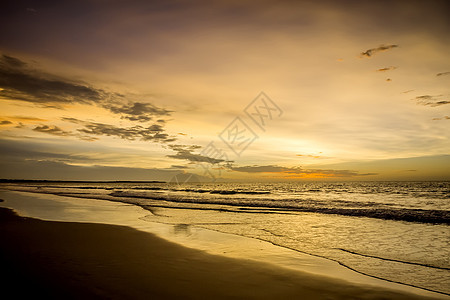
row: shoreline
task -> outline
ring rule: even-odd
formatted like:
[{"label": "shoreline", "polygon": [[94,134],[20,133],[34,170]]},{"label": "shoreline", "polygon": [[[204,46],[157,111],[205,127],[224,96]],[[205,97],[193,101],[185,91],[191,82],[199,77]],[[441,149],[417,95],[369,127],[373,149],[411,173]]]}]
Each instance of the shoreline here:
[{"label": "shoreline", "polygon": [[[385,290],[386,289],[395,290],[400,293],[406,293],[410,292],[415,294],[424,296],[427,295],[432,297],[448,299],[448,297],[439,293],[429,292],[423,289],[406,286],[399,284],[389,284],[389,282],[378,282],[383,280],[377,282],[373,280],[361,281],[361,278],[369,276],[360,275],[355,272],[350,271],[341,266],[336,267],[330,262],[321,262],[305,254],[298,256],[297,266],[293,265],[292,268],[281,268],[293,272],[304,273],[299,270],[303,270],[309,275],[327,278],[321,275],[329,276],[327,279],[333,280],[340,277],[347,280],[346,284],[354,285],[360,287],[367,287]],[[178,238],[172,239],[168,238],[171,242],[175,242],[180,245],[205,250],[212,247],[217,248],[215,251],[206,251],[207,256],[211,254],[216,255],[221,254],[219,256],[234,259],[244,259],[248,261],[252,260],[252,257],[249,258],[248,253],[237,253],[229,253],[232,248],[221,248],[220,244],[214,241],[201,245],[198,240],[192,243],[192,236],[178,236]],[[212,239],[241,239],[247,245],[251,239],[242,237],[230,237],[229,234],[221,234],[217,232],[211,233],[210,230],[198,228],[196,229],[191,228],[198,239],[205,238]],[[275,252],[269,252],[265,249],[266,252],[260,251],[262,255],[261,260],[271,261],[271,259],[279,255],[284,251],[290,251],[287,249],[270,250]],[[153,227],[151,230],[159,236],[166,238],[168,235],[167,229],[168,225],[160,227]],[[249,252],[253,251],[257,248],[271,248],[266,245],[269,242],[253,241],[254,245],[249,245]],[[36,198],[53,198],[62,200],[66,197],[44,194],[36,194],[41,196]],[[102,200],[93,200],[85,199],[86,203],[94,201],[95,205],[108,206],[103,204],[109,202]],[[131,208],[130,205],[124,205],[121,203],[111,203],[116,208],[121,205],[121,210],[126,207]],[[148,229],[142,228],[142,224],[140,225],[134,224],[138,226],[130,226],[141,230],[148,231]],[[291,266],[294,260],[285,261],[285,266]],[[33,214],[33,212],[24,212],[20,213],[20,208],[16,208],[21,215],[25,214]],[[270,265],[276,268],[280,268],[279,262]],[[253,259],[253,263],[261,264],[265,264],[265,261],[259,261],[257,262]],[[16,194],[31,194],[22,192],[8,192]],[[135,213],[142,208],[133,207]],[[140,213],[142,217],[149,212]],[[74,201],[77,199],[65,199],[68,201]],[[280,248],[282,247],[270,245],[275,248]],[[233,250],[239,252],[242,248]],[[222,254],[223,249],[228,252]],[[254,258],[259,255],[253,253]],[[131,218],[136,219],[136,214]],[[87,220],[81,220],[81,222],[87,222]],[[45,204],[47,207],[48,208],[50,204]],[[121,221],[129,222],[126,219]],[[3,202],[1,206],[6,206]],[[288,258],[285,257],[280,260],[287,259]],[[174,233],[171,233],[172,237],[173,238]],[[45,215],[41,218],[45,219]],[[172,230],[175,228],[170,226]],[[351,273],[355,273],[351,277]],[[347,272],[343,271],[344,268]],[[149,222],[145,222],[147,225]]]}]

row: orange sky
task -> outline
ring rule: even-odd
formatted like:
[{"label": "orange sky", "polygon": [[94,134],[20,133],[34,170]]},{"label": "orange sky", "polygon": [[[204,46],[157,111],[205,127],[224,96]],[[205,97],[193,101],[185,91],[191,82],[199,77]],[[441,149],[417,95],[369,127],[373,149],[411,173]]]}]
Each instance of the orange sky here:
[{"label": "orange sky", "polygon": [[[449,18],[447,1],[259,1],[181,1],[170,4],[166,1],[46,1],[30,4],[24,0],[10,3],[1,11],[0,48],[0,146],[2,156],[0,178],[116,180],[169,180],[177,173],[196,174],[205,180],[286,180],[319,179],[344,180],[450,180],[449,130],[450,102]],[[247,144],[230,146],[230,133],[233,128],[246,134],[241,140],[251,139]],[[264,94],[266,107],[258,96],[263,90]],[[264,122],[260,127],[251,117]]]}]

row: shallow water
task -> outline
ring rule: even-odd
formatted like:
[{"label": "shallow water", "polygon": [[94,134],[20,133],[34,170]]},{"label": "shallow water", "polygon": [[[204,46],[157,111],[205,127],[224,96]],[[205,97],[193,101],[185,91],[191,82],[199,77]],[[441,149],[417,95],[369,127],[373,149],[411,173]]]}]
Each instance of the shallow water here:
[{"label": "shallow water", "polygon": [[15,188],[71,196],[101,199],[137,204],[153,213],[144,218],[149,221],[172,224],[185,231],[193,226],[260,239],[288,248],[330,259],[364,274],[450,294],[450,202],[450,182],[380,182],[356,183],[309,183],[233,184],[229,183],[172,185],[152,183],[47,183],[22,185]]}]

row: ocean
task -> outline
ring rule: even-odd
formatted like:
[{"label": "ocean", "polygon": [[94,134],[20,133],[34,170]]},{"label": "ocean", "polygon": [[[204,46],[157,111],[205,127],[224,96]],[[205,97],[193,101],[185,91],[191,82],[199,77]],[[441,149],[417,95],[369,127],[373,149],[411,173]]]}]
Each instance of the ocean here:
[{"label": "ocean", "polygon": [[181,231],[192,226],[263,240],[282,247],[332,260],[352,270],[370,276],[443,293],[450,295],[450,182],[301,182],[279,183],[189,183],[125,182],[51,182],[1,183],[3,187],[16,190],[46,193],[81,198],[88,198],[122,202],[140,206],[150,212],[144,219],[148,221],[177,225]]}]

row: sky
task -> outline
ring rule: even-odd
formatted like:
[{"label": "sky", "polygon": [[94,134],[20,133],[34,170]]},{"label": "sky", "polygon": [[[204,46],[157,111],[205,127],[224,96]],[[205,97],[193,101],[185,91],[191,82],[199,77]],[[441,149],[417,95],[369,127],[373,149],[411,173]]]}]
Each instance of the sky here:
[{"label": "sky", "polygon": [[448,1],[274,1],[146,1],[134,0],[28,1],[5,1],[0,14],[0,178],[21,179],[104,180],[298,181],[311,180],[450,180],[450,22]]}]

